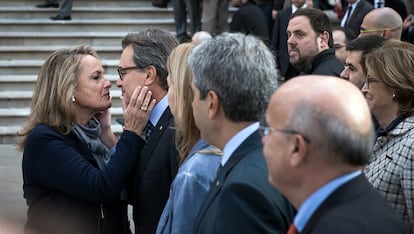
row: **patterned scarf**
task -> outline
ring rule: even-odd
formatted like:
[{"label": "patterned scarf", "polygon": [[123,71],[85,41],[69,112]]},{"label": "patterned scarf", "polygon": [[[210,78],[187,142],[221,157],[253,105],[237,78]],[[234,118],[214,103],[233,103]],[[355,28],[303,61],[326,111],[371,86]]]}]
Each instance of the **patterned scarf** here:
[{"label": "patterned scarf", "polygon": [[94,117],[88,122],[87,126],[79,125],[81,124],[76,124],[73,130],[75,134],[87,147],[91,151],[94,158],[98,165],[99,169],[102,169],[106,163],[110,160],[111,156],[110,150],[103,144],[99,137],[101,133],[100,122]]}]

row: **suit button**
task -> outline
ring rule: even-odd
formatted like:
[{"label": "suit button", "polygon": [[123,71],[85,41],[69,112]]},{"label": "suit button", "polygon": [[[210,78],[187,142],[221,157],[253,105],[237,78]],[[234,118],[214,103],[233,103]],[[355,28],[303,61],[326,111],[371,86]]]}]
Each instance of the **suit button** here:
[{"label": "suit button", "polygon": [[217,179],[216,184],[217,187],[218,185],[219,187],[220,183]]}]

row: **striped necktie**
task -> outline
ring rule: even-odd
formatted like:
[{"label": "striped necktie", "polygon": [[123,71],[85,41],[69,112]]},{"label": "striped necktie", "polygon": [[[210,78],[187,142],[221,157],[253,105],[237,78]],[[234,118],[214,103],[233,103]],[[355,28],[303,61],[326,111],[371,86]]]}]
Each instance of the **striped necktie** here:
[{"label": "striped necktie", "polygon": [[154,129],[155,128],[151,122],[152,121],[148,121],[148,122],[145,129],[145,141],[147,144],[149,140],[152,133]]}]

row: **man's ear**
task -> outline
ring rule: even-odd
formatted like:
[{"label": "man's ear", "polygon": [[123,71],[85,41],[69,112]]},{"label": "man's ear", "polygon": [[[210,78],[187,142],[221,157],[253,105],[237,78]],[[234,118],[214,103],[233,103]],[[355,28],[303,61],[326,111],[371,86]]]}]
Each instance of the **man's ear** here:
[{"label": "man's ear", "polygon": [[298,134],[294,134],[290,139],[289,141],[290,147],[290,151],[289,162],[292,167],[298,167],[304,163],[306,162],[306,157],[308,156],[309,146],[308,144],[302,135]]},{"label": "man's ear", "polygon": [[146,68],[145,69],[146,76],[145,79],[145,86],[149,86],[154,83],[156,82],[157,76],[158,75],[157,72],[156,68],[152,65],[151,65]]},{"label": "man's ear", "polygon": [[207,95],[206,99],[208,107],[208,117],[211,119],[217,116],[220,110],[220,101],[218,96],[216,92],[210,90]]},{"label": "man's ear", "polygon": [[391,32],[390,29],[384,29],[382,32],[382,37],[385,38],[391,38],[392,34],[391,36]]},{"label": "man's ear", "polygon": [[322,32],[324,33],[320,33],[320,48],[330,47],[328,46],[329,42],[329,33],[326,31]]}]

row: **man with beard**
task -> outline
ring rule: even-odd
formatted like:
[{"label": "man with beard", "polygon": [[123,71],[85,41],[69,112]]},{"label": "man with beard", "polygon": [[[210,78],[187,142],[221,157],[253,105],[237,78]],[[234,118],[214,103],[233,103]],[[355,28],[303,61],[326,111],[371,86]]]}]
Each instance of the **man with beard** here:
[{"label": "man with beard", "polygon": [[[298,9],[295,13],[291,15],[287,29],[288,38],[287,42],[288,46],[289,60],[290,64],[298,70],[300,75],[307,74],[312,74],[327,75],[339,77],[345,66],[336,58],[333,46],[332,28],[328,18],[320,9]],[[292,77],[285,77],[288,79]]]}]

